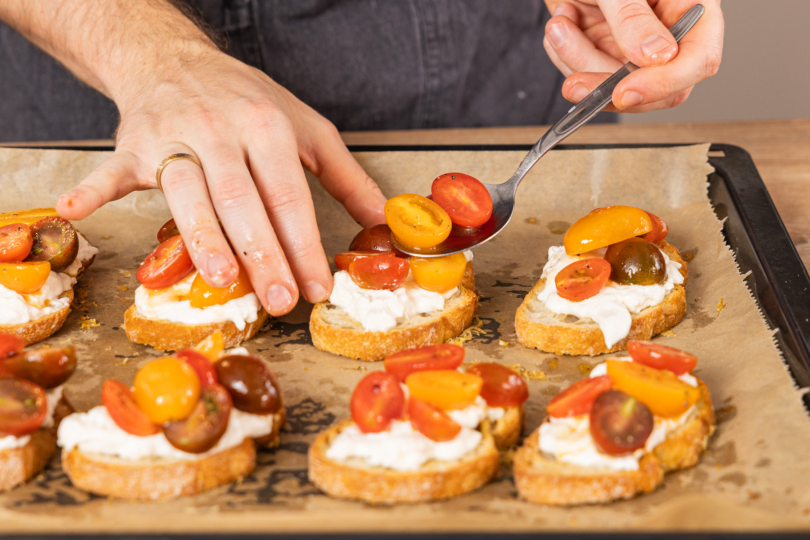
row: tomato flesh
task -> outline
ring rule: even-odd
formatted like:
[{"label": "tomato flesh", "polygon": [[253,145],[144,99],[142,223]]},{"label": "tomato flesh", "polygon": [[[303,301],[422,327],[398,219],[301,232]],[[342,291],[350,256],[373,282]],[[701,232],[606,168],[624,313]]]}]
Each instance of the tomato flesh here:
[{"label": "tomato flesh", "polygon": [[505,366],[495,363],[478,363],[470,367],[467,372],[481,377],[483,382],[480,394],[490,407],[514,407],[522,405],[528,398],[529,394],[527,386],[519,374]]},{"label": "tomato flesh", "polygon": [[691,372],[696,366],[698,360],[696,356],[687,352],[660,344],[647,341],[630,341],[628,344],[628,352],[634,362],[640,363],[655,369],[663,369],[671,371],[676,375],[682,375]]},{"label": "tomato flesh", "polygon": [[660,284],[666,282],[666,262],[662,253],[656,245],[641,238],[633,238],[611,245],[605,253],[605,259],[611,266],[611,279],[618,283],[624,284],[647,285]]},{"label": "tomato flesh", "polygon": [[240,263],[238,276],[230,286],[226,287],[214,287],[208,284],[198,272],[194,279],[189,294],[190,307],[200,309],[216,305],[223,305],[234,299],[241,298],[254,292],[254,291],[246,272]]},{"label": "tomato flesh", "polygon": [[492,199],[484,184],[473,177],[462,173],[449,173],[438,176],[433,182],[431,188],[431,194],[434,201],[448,213],[453,223],[465,227],[479,227],[488,221],[491,216],[493,208]]},{"label": "tomato flesh", "polygon": [[699,400],[700,390],[680,380],[673,372],[666,370],[653,369],[640,363],[614,360],[607,360],[607,372],[613,383],[614,388],[623,392],[635,398],[646,405],[655,415],[666,417],[674,417],[683,414]]},{"label": "tomato flesh", "polygon": [[17,262],[23,261],[29,254],[33,245],[33,237],[29,225],[22,223],[0,227],[0,263]]},{"label": "tomato flesh", "polygon": [[403,194],[388,200],[385,206],[386,221],[395,237],[404,245],[416,248],[431,248],[446,240],[452,230],[452,222],[448,213],[435,202],[419,195],[413,194]]},{"label": "tomato flesh", "polygon": [[34,223],[31,227],[33,242],[27,261],[48,261],[51,266],[51,270],[55,272],[61,272],[73,263],[78,253],[78,235],[70,222],[58,216],[53,216],[42,219]]},{"label": "tomato flesh", "polygon": [[392,421],[403,417],[405,410],[405,396],[395,376],[389,373],[377,371],[368,374],[360,380],[351,397],[350,408],[352,418],[362,433],[373,433],[385,431]]},{"label": "tomato flesh", "polygon": [[188,417],[196,406],[199,399],[201,383],[196,373],[188,363],[176,357],[164,357],[148,362],[136,374],[133,386],[133,394],[138,407],[145,412],[153,423],[161,425],[172,420],[182,420]]},{"label": "tomato flesh", "polygon": [[0,377],[10,376],[24,379],[32,382],[46,389],[52,389],[66,382],[75,371],[77,364],[77,360],[74,346],[69,346],[63,348],[43,347],[20,352],[0,361]]},{"label": "tomato flesh", "polygon": [[202,354],[212,362],[216,362],[220,357],[224,349],[224,338],[222,332],[218,329],[194,347],[194,350]]},{"label": "tomato flesh", "polygon": [[432,404],[444,410],[461,409],[473,404],[476,397],[480,394],[483,382],[480,377],[471,373],[464,373],[453,370],[443,370],[439,371],[421,371],[413,373],[407,376],[405,383],[409,391],[409,395]]},{"label": "tomato flesh", "polygon": [[277,413],[282,405],[281,394],[275,373],[261,360],[253,356],[237,355],[228,355],[219,360],[215,365],[220,384],[226,388],[231,395],[235,408],[248,413],[265,415]]},{"label": "tomato flesh", "polygon": [[649,242],[656,243],[662,241],[668,234],[668,226],[661,218],[647,211],[652,223],[652,230],[642,237]]},{"label": "tomato flesh", "polygon": [[200,352],[192,349],[184,349],[175,353],[176,356],[188,363],[198,376],[201,386],[203,390],[214,384],[218,384],[219,381],[216,369],[212,361]]},{"label": "tomato flesh", "polygon": [[378,251],[382,252],[389,251],[394,251],[395,255],[399,257],[407,258],[409,256],[395,248],[391,239],[391,228],[386,224],[379,224],[362,230],[354,237],[349,247],[349,251]]},{"label": "tomato flesh", "polygon": [[14,211],[0,214],[0,227],[4,227],[8,225],[23,223],[29,225],[29,226],[44,218],[58,215],[54,208],[38,208],[21,211]]},{"label": "tomato flesh", "polygon": [[399,381],[404,383],[409,374],[420,371],[443,370],[455,370],[462,364],[465,354],[465,350],[462,346],[446,343],[435,345],[429,345],[413,349],[398,352],[386,357],[384,361],[385,371],[394,375]]},{"label": "tomato flesh", "polygon": [[24,340],[12,334],[0,333],[0,360],[4,359],[8,357],[22,352],[26,344]]},{"label": "tomato flesh", "polygon": [[226,389],[216,383],[204,389],[200,398],[191,414],[185,420],[168,422],[164,427],[164,435],[171,445],[182,451],[195,454],[203,453],[214,447],[224,434],[227,429],[232,408],[231,396]]},{"label": "tomato flesh", "polygon": [[612,388],[612,380],[608,375],[598,377],[590,378],[579,381],[570,386],[551,400],[547,406],[547,412],[549,416],[559,418],[577,416],[590,413],[595,400],[598,396]]},{"label": "tomato flesh", "polygon": [[566,251],[569,255],[576,255],[613,244],[634,237],[646,234],[652,230],[652,222],[647,212],[637,208],[626,206],[610,206],[596,209],[573,224],[566,233],[564,239],[564,244]]},{"label": "tomato flesh", "polygon": [[363,251],[353,251],[345,252],[335,255],[335,263],[339,270],[348,271],[350,265],[355,259],[369,257],[394,257],[395,255],[393,251],[376,251],[367,250]]},{"label": "tomato flesh", "polygon": [[51,267],[49,262],[39,262],[0,263],[0,285],[20,294],[34,294],[43,288],[51,272]]},{"label": "tomato flesh", "polygon": [[32,382],[16,378],[2,378],[0,382],[0,434],[19,436],[28,434],[38,429],[47,418],[47,397],[45,391],[39,386]]},{"label": "tomato flesh", "polygon": [[391,256],[356,257],[350,264],[348,272],[354,282],[361,288],[379,290],[394,290],[401,286],[407,277],[409,269],[409,260]]},{"label": "tomato flesh", "polygon": [[461,432],[461,426],[453,420],[449,415],[439,408],[432,404],[411,396],[408,401],[408,416],[412,426],[426,437],[436,442],[443,442],[452,440]]},{"label": "tomato flesh", "polygon": [[589,427],[591,435],[598,447],[605,453],[612,455],[624,455],[638,449],[643,448],[652,431],[654,424],[653,416],[649,408],[639,401],[624,393],[616,390],[610,390],[597,397],[590,413],[590,423]]},{"label": "tomato flesh", "polygon": [[150,436],[160,432],[160,427],[151,421],[148,415],[138,407],[131,389],[119,381],[108,379],[103,383],[101,395],[102,403],[117,426],[128,433],[137,436]]},{"label": "tomato flesh", "polygon": [[180,235],[180,232],[176,225],[175,220],[172,218],[163,225],[160,229],[157,234],[157,239],[159,243],[162,243],[174,236]]},{"label": "tomato flesh", "polygon": [[611,274],[611,264],[600,258],[588,258],[576,261],[563,268],[555,277],[555,284],[559,296],[570,301],[578,302],[594,296],[602,290]]},{"label": "tomato flesh", "polygon": [[177,235],[168,239],[162,243],[146,257],[136,273],[136,277],[141,284],[148,289],[162,289],[175,284],[190,274],[195,269],[192,260],[184,244],[181,236]]},{"label": "tomato flesh", "polygon": [[467,264],[467,260],[463,253],[459,253],[448,256],[431,258],[411,257],[410,266],[414,281],[423,289],[434,292],[445,293],[459,286],[463,279]]}]

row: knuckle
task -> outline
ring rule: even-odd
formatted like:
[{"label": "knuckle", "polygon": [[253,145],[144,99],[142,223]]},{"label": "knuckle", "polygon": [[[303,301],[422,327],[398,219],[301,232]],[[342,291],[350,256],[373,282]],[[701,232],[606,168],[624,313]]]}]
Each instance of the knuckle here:
[{"label": "knuckle", "polygon": [[[181,192],[189,189],[199,183],[200,179],[193,169],[185,164],[175,163],[175,167],[165,169],[161,177],[161,182],[164,192],[168,193],[175,192]],[[197,165],[189,164],[193,166]]]},{"label": "knuckle", "polygon": [[620,6],[617,12],[617,19],[620,26],[625,26],[631,28],[636,28],[645,24],[649,19],[650,12],[638,3],[625,3]]},{"label": "knuckle", "polygon": [[284,182],[273,186],[272,199],[272,213],[282,219],[295,214],[307,205],[310,199],[310,195],[308,191],[304,186],[297,184]]},{"label": "knuckle", "polygon": [[235,176],[224,176],[217,181],[213,190],[215,199],[225,208],[233,208],[242,206],[255,195],[253,187],[250,183],[245,181],[242,177],[234,175]]},{"label": "knuckle", "polygon": [[704,78],[708,78],[716,75],[719,70],[721,62],[721,55],[718,51],[710,50],[706,56],[704,68]]},{"label": "knuckle", "polygon": [[281,126],[289,125],[289,122],[284,113],[276,104],[269,100],[267,101],[260,101],[251,103],[248,108],[248,117],[250,124],[257,130],[277,131]]}]

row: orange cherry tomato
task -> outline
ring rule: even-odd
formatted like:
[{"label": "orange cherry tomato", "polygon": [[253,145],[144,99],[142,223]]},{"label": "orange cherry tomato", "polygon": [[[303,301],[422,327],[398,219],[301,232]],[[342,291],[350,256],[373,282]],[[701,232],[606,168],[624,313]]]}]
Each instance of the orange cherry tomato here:
[{"label": "orange cherry tomato", "polygon": [[39,262],[0,263],[0,285],[5,287],[20,294],[32,294],[37,292],[44,286],[51,272],[51,267],[49,262]]},{"label": "orange cherry tomato", "polygon": [[175,357],[163,357],[149,362],[136,373],[133,394],[138,407],[145,412],[153,423],[161,425],[168,421],[185,419],[190,415],[199,400],[201,383],[199,378],[194,370],[187,362]]},{"label": "orange cherry tomato", "polygon": [[162,243],[146,257],[136,273],[136,277],[141,284],[148,289],[162,289],[175,284],[190,274],[194,269],[194,265],[181,237],[177,235]]},{"label": "orange cherry tomato", "polygon": [[656,369],[665,369],[670,371],[677,375],[681,375],[691,372],[696,366],[698,360],[696,356],[690,353],[677,349],[663,345],[647,341],[630,341],[628,344],[628,353],[634,361]]},{"label": "orange cherry tomato", "polygon": [[601,291],[611,274],[611,264],[600,258],[588,258],[571,263],[560,271],[555,278],[555,283],[558,295],[570,301],[578,302],[594,296]]},{"label": "orange cherry tomato", "polygon": [[232,399],[227,390],[218,384],[213,384],[203,390],[201,397],[190,416],[184,420],[168,422],[164,427],[164,435],[170,444],[182,451],[195,454],[203,453],[214,447],[224,434],[228,426],[232,407]]},{"label": "orange cherry tomato", "polygon": [[4,227],[8,225],[23,223],[29,225],[29,226],[44,218],[58,215],[54,208],[38,208],[29,210],[9,212],[0,214],[0,227]]},{"label": "orange cherry tomato", "polygon": [[505,366],[495,363],[479,363],[471,366],[467,372],[481,377],[483,382],[480,394],[490,407],[514,407],[522,405],[528,398],[529,394],[527,386],[519,374]]},{"label": "orange cherry tomato", "polygon": [[623,392],[637,399],[643,403],[656,415],[667,417],[680,416],[698,401],[700,394],[699,389],[681,381],[672,371],[650,368],[640,363],[614,360],[607,360],[607,372],[613,383],[614,388]]},{"label": "orange cherry tomato", "polygon": [[194,350],[204,355],[212,362],[216,362],[220,357],[224,349],[224,338],[222,332],[218,329],[197,345],[194,348]]},{"label": "orange cherry tomato", "polygon": [[651,220],[652,228],[650,232],[643,236],[643,239],[653,243],[663,240],[668,235],[668,225],[660,218],[649,212],[647,212]]},{"label": "orange cherry tomato", "polygon": [[581,218],[570,227],[564,236],[564,244],[566,251],[569,255],[576,255],[613,244],[637,236],[644,235],[652,230],[652,222],[648,213],[638,208],[626,206],[609,206],[603,208],[599,208]]},{"label": "orange cherry tomato", "polygon": [[29,381],[15,378],[2,378],[0,382],[0,434],[22,436],[30,433],[38,429],[46,418],[48,410],[46,393],[41,387]]},{"label": "orange cherry tomato", "polygon": [[21,223],[0,227],[0,263],[19,262],[23,261],[29,254],[33,243],[33,239],[29,225]]},{"label": "orange cherry tomato", "polygon": [[612,380],[608,375],[598,377],[585,379],[577,382],[570,386],[552,399],[547,406],[547,412],[549,416],[559,418],[583,415],[589,413],[597,397],[612,388]]},{"label": "orange cherry tomato", "polygon": [[184,349],[175,353],[175,356],[187,362],[197,375],[200,381],[201,387],[203,390],[214,384],[219,382],[216,369],[212,361],[200,352],[192,349]]},{"label": "orange cherry tomato", "polygon": [[405,382],[410,395],[434,405],[444,410],[461,409],[473,404],[476,397],[480,394],[483,382],[480,376],[469,373],[464,373],[453,370],[443,370],[439,371],[420,371],[408,375]]},{"label": "orange cherry tomato", "polygon": [[0,360],[4,359],[8,357],[22,352],[26,344],[24,340],[14,335],[5,333],[0,333]]},{"label": "orange cherry tomato", "polygon": [[452,230],[452,222],[448,213],[435,202],[419,195],[413,194],[403,194],[388,200],[385,206],[385,212],[386,220],[394,236],[405,245],[417,248],[431,248],[446,240]]},{"label": "orange cherry tomato", "polygon": [[173,218],[168,221],[162,226],[157,234],[157,239],[159,243],[162,243],[174,236],[180,235],[179,229],[177,227]]},{"label": "orange cherry tomato", "polygon": [[254,290],[244,269],[240,263],[238,276],[230,286],[221,288],[213,287],[206,283],[201,274],[197,274],[194,279],[189,293],[190,307],[200,309],[215,305],[223,305],[231,300],[243,297],[254,292]]},{"label": "orange cherry tomato", "polygon": [[384,361],[385,371],[394,375],[401,382],[405,382],[408,375],[420,371],[455,370],[462,364],[465,354],[465,350],[462,346],[446,343],[435,345],[430,345],[398,352],[386,357]]},{"label": "orange cherry tomato", "polygon": [[393,419],[402,419],[405,411],[405,397],[397,379],[389,373],[376,371],[368,374],[361,379],[351,396],[350,405],[351,416],[362,433],[374,433],[386,430]]},{"label": "orange cherry tomato", "polygon": [[160,427],[151,421],[148,415],[138,407],[131,389],[119,381],[109,379],[104,381],[101,394],[102,403],[117,426],[129,434],[140,436],[150,436],[160,432]]},{"label": "orange cherry tomato", "polygon": [[408,416],[412,426],[418,431],[428,438],[436,442],[443,442],[452,440],[461,432],[461,426],[454,421],[448,414],[434,405],[411,396],[408,401]]},{"label": "orange cherry tomato", "polygon": [[75,371],[78,364],[74,346],[69,346],[64,348],[50,347],[41,347],[34,349],[29,349],[8,357],[0,361],[0,377],[12,376],[30,381],[47,390],[54,388],[66,382]]},{"label": "orange cherry tomato", "polygon": [[386,290],[394,290],[401,286],[407,277],[409,269],[409,260],[391,256],[371,256],[355,258],[350,264],[348,272],[354,282],[360,287],[365,289]]},{"label": "orange cherry tomato", "polygon": [[378,251],[382,252],[389,251],[394,251],[395,255],[399,257],[407,258],[408,256],[394,247],[391,237],[391,228],[386,224],[380,224],[361,230],[353,239],[349,248],[349,252],[358,251]]},{"label": "orange cherry tomato", "polygon": [[453,223],[465,227],[479,227],[488,221],[491,216],[493,208],[492,199],[484,184],[473,177],[462,173],[449,173],[438,176],[433,182],[431,188],[431,194],[434,201],[448,213]]},{"label": "orange cherry tomato", "polygon": [[371,257],[391,257],[395,256],[394,251],[376,251],[367,250],[363,251],[353,251],[345,252],[335,255],[335,263],[339,270],[348,271],[351,262],[358,258]]},{"label": "orange cherry tomato", "polygon": [[589,429],[592,437],[599,448],[604,452],[610,455],[625,455],[644,446],[651,433],[654,426],[654,420],[651,411],[643,403],[624,393],[616,390],[610,390],[598,396],[593,405],[590,415]]},{"label": "orange cherry tomato", "polygon": [[449,291],[461,284],[466,269],[467,263],[464,253],[458,253],[449,256],[430,258],[411,257],[410,266],[414,281],[422,288],[432,292],[444,293]]}]

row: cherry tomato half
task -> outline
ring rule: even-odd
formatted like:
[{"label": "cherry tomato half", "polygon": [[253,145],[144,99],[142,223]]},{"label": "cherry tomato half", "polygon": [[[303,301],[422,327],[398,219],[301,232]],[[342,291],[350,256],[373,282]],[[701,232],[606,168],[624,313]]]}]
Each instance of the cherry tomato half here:
[{"label": "cherry tomato half", "polygon": [[216,369],[212,361],[200,352],[192,349],[184,349],[175,353],[175,356],[182,359],[191,366],[200,380],[201,389],[205,389],[214,384],[218,384],[219,381]]},{"label": "cherry tomato half", "polygon": [[700,398],[700,390],[682,381],[671,371],[651,368],[635,361],[631,362],[615,360],[607,360],[607,372],[613,383],[614,388],[622,391],[644,403],[655,415],[666,417],[674,417],[685,413]]},{"label": "cherry tomato half", "polygon": [[597,397],[590,413],[590,432],[597,446],[604,452],[610,455],[621,455],[629,453],[644,446],[651,433],[654,426],[653,416],[650,410],[641,402],[622,392],[615,390],[610,390]]},{"label": "cherry tomato half", "polygon": [[397,379],[390,373],[376,371],[368,374],[361,379],[351,396],[350,405],[351,416],[362,433],[374,433],[384,431],[390,424],[392,420],[401,419],[405,411],[405,397]]},{"label": "cherry tomato half", "polygon": [[12,334],[0,333],[0,360],[4,359],[15,354],[22,352],[26,344],[24,340]]},{"label": "cherry tomato half", "polygon": [[452,222],[448,213],[435,202],[417,194],[403,194],[388,200],[385,206],[385,212],[386,220],[394,236],[405,245],[417,248],[431,248],[446,240],[452,230]]},{"label": "cherry tomato half", "polygon": [[409,374],[420,371],[441,370],[455,370],[462,364],[465,354],[465,350],[462,346],[446,343],[435,345],[429,345],[413,349],[401,351],[388,356],[384,360],[385,371],[394,375],[400,382],[404,382]]},{"label": "cherry tomato half", "polygon": [[117,426],[128,433],[137,436],[150,436],[160,432],[160,427],[151,421],[148,415],[138,407],[131,389],[119,381],[109,379],[104,381],[101,394],[102,403]]},{"label": "cherry tomato half", "polygon": [[358,258],[369,257],[391,257],[395,256],[394,251],[380,251],[365,250],[361,251],[351,251],[345,252],[335,255],[335,263],[339,270],[348,271],[351,262]]},{"label": "cherry tomato half", "polygon": [[681,375],[691,372],[696,366],[698,360],[696,356],[692,354],[678,349],[647,341],[630,341],[628,344],[628,353],[634,361],[656,369],[665,369],[671,371],[677,375]]},{"label": "cherry tomato half", "polygon": [[204,389],[196,406],[187,419],[179,421],[171,421],[164,426],[164,435],[170,444],[182,451],[195,454],[203,453],[214,447],[224,434],[227,429],[232,408],[232,402],[231,397],[227,390],[218,384],[213,384]]},{"label": "cherry tomato half", "polygon": [[157,239],[159,243],[162,243],[174,236],[180,235],[179,229],[177,227],[173,218],[168,221],[162,226],[157,234]]},{"label": "cherry tomato half", "polygon": [[181,236],[177,235],[168,239],[162,243],[146,257],[137,271],[136,276],[139,282],[148,289],[162,289],[175,284],[190,274],[195,269],[192,260],[184,244]]},{"label": "cherry tomato half", "polygon": [[15,378],[0,379],[0,434],[19,436],[25,435],[38,429],[46,418],[48,409],[46,393],[41,387],[29,381]]},{"label": "cherry tomato half", "polygon": [[55,216],[59,216],[54,208],[36,208],[27,210],[9,212],[0,214],[0,227],[14,224],[23,223],[29,225],[29,226],[46,217]]},{"label": "cherry tomato half", "polygon": [[394,251],[395,255],[399,257],[407,258],[407,255],[395,248],[391,239],[391,228],[386,224],[379,224],[362,230],[355,236],[350,245],[349,251]]},{"label": "cherry tomato half", "polygon": [[668,234],[668,226],[662,219],[647,211],[652,223],[652,229],[650,232],[643,236],[643,239],[653,243],[661,242]]},{"label": "cherry tomato half", "polygon": [[10,376],[28,380],[46,389],[52,389],[66,382],[76,369],[77,363],[75,347],[69,346],[64,348],[48,347],[43,347],[27,350],[6,358],[0,361],[0,377]]},{"label": "cherry tomato half", "polygon": [[216,362],[220,357],[224,349],[224,338],[221,330],[218,329],[194,347],[195,351],[200,353],[207,357],[212,362]]},{"label": "cherry tomato half", "polygon": [[640,209],[627,206],[609,206],[596,209],[573,224],[566,233],[564,239],[565,250],[570,255],[576,255],[613,244],[637,236],[644,235],[652,230],[652,224],[648,213]]},{"label": "cherry tomato half", "polygon": [[53,216],[39,220],[31,226],[31,233],[34,241],[26,261],[48,261],[51,266],[51,270],[55,272],[61,272],[73,263],[78,253],[78,235],[71,223],[67,220],[58,216]]},{"label": "cherry tomato half", "polygon": [[606,375],[598,377],[585,379],[577,382],[570,386],[552,399],[547,406],[547,412],[549,416],[558,418],[583,415],[590,412],[594,402],[598,396],[612,388],[612,382],[609,376]]},{"label": "cherry tomato half", "polygon": [[411,423],[414,428],[428,438],[437,442],[445,442],[453,439],[461,432],[461,426],[453,420],[447,413],[430,403],[421,400],[411,396],[408,401],[408,416]]},{"label": "cherry tomato half", "polygon": [[350,264],[348,272],[354,282],[360,287],[365,289],[386,290],[394,290],[401,286],[407,277],[409,269],[409,260],[391,256],[356,257]]},{"label": "cherry tomato half", "polygon": [[555,283],[558,295],[570,301],[578,302],[594,296],[600,292],[611,275],[611,264],[600,258],[588,258],[571,263],[560,271],[555,278]]},{"label": "cherry tomato half", "polygon": [[450,291],[461,284],[468,264],[463,252],[442,257],[428,258],[412,257],[409,262],[414,281],[423,289],[434,292],[443,293]]},{"label": "cherry tomato half", "polygon": [[168,421],[175,420],[182,420],[188,417],[196,406],[199,399],[201,382],[196,373],[188,363],[176,357],[163,357],[151,361],[140,368],[135,377],[133,385],[133,394],[138,407],[145,412],[153,423],[161,425]]},{"label": "cherry tomato half", "polygon": [[29,254],[33,245],[33,239],[30,227],[26,224],[21,223],[0,227],[0,262],[22,262]]},{"label": "cherry tomato half", "polygon": [[254,291],[246,272],[240,263],[239,266],[239,273],[237,277],[231,285],[227,287],[214,287],[208,284],[198,272],[194,279],[189,294],[190,307],[200,309],[215,305],[223,305],[231,300],[243,297],[254,292]]},{"label": "cherry tomato half", "polygon": [[505,366],[495,363],[479,363],[471,366],[466,372],[479,376],[483,381],[480,394],[490,407],[514,407],[522,405],[528,398],[529,394],[527,386],[519,374]]},{"label": "cherry tomato half", "polygon": [[667,276],[666,261],[661,251],[656,245],[641,238],[632,238],[609,246],[605,254],[605,260],[611,265],[611,280],[621,284],[651,285],[665,283]]},{"label": "cherry tomato half", "polygon": [[442,370],[438,371],[421,371],[410,374],[405,381],[410,396],[426,401],[444,410],[461,409],[473,404],[476,397],[480,394],[483,382],[480,376],[470,373],[464,373],[454,370]]},{"label": "cherry tomato half", "polygon": [[493,208],[492,199],[484,184],[473,177],[462,173],[448,173],[439,176],[432,182],[431,193],[434,201],[448,213],[453,223],[465,227],[479,227],[488,221],[491,216]]},{"label": "cherry tomato half", "polygon": [[0,263],[0,285],[5,287],[20,294],[33,294],[39,291],[45,284],[51,272],[51,267],[49,261],[38,262]]},{"label": "cherry tomato half", "polygon": [[275,373],[260,359],[252,356],[238,355],[228,355],[219,360],[215,365],[220,384],[226,388],[231,395],[235,408],[248,413],[265,415],[277,413],[282,405],[281,394]]}]

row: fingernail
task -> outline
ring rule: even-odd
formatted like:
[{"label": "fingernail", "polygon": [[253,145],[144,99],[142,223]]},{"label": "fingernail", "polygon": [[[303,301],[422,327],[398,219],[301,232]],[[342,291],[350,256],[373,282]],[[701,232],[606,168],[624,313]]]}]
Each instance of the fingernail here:
[{"label": "fingernail", "polygon": [[560,3],[562,4],[558,4],[554,11],[553,16],[557,16],[562,15],[562,14],[564,10],[564,3]]},{"label": "fingernail", "polygon": [[647,39],[642,43],[641,48],[644,55],[656,64],[662,64],[667,62],[677,51],[677,44],[667,39],[660,35],[656,35]]},{"label": "fingernail", "polygon": [[622,95],[621,104],[621,108],[626,109],[640,104],[644,100],[643,95],[635,91],[627,91]]},{"label": "fingernail", "polygon": [[566,37],[566,29],[564,23],[555,23],[550,26],[549,31],[549,38],[555,48],[559,48],[565,43]]},{"label": "fingernail", "polygon": [[272,312],[282,312],[286,311],[292,301],[292,297],[289,291],[284,287],[280,285],[273,285],[268,289],[267,298],[268,304]]},{"label": "fingernail", "polygon": [[591,91],[584,85],[578,82],[569,92],[569,100],[578,103],[588,95]]},{"label": "fingernail", "polygon": [[225,255],[220,253],[216,253],[209,258],[206,264],[206,269],[209,277],[215,282],[219,284],[225,282],[232,269],[232,266]]},{"label": "fingernail", "polygon": [[313,304],[327,299],[327,290],[322,284],[316,281],[309,281],[304,286],[304,294],[306,299]]}]

